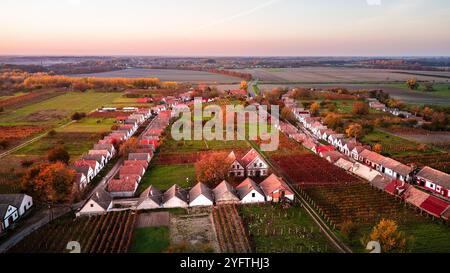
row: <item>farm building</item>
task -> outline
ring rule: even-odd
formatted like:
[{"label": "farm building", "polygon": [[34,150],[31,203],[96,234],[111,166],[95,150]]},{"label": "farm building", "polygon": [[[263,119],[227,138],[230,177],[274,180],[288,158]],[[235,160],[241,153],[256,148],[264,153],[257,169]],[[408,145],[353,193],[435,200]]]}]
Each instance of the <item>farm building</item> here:
[{"label": "farm building", "polygon": [[88,201],[81,209],[77,215],[82,216],[94,215],[103,214],[107,212],[112,208],[113,204],[113,199],[111,195],[103,189],[98,189],[100,190],[96,191]]},{"label": "farm building", "polygon": [[151,157],[150,153],[130,153],[128,157],[128,160],[144,160],[150,163]]},{"label": "farm building", "polygon": [[108,161],[112,158],[112,154],[107,150],[89,150],[88,153],[90,155],[103,155],[106,159],[106,161]]},{"label": "farm building", "polygon": [[294,194],[289,187],[282,179],[278,177],[274,174],[272,174],[262,182],[259,185],[261,188],[263,192],[266,197],[267,201],[278,202],[284,199],[287,199],[293,201],[294,199]]},{"label": "farm building", "polygon": [[370,181],[371,185],[381,190],[385,190],[386,186],[392,181],[381,175],[378,175]]},{"label": "farm building", "polygon": [[338,167],[343,169],[347,171],[351,171],[352,167],[353,167],[353,163],[343,158],[341,158],[334,163],[337,167]]},{"label": "farm building", "polygon": [[330,163],[334,164],[336,162],[340,159],[344,158],[346,157],[339,152],[337,151],[330,151],[328,152],[322,152],[321,151],[320,156],[326,160]]},{"label": "farm building", "polygon": [[227,181],[223,181],[217,186],[213,190],[214,197],[216,204],[228,204],[241,202],[235,190]]},{"label": "farm building", "polygon": [[393,178],[398,180],[405,181],[409,178],[412,168],[409,167],[399,162],[389,158],[383,156],[377,153],[367,150],[361,151],[360,158],[364,163],[372,168]]},{"label": "farm building", "polygon": [[406,202],[411,204],[419,208],[424,201],[427,200],[430,195],[414,187],[409,187],[403,195],[402,197]]},{"label": "farm building", "polygon": [[244,173],[249,177],[263,177],[268,175],[268,169],[269,169],[268,165],[265,161],[259,154],[256,150],[252,149],[240,159],[237,158],[234,152],[231,152],[228,157],[232,162],[231,167],[229,171],[230,175],[235,175],[239,177],[242,177]]},{"label": "farm building", "polygon": [[86,175],[82,173],[76,173],[75,180],[75,184],[79,191],[83,189],[87,186],[88,182]]},{"label": "farm building", "polygon": [[334,151],[334,146],[327,146],[321,145],[317,145],[312,148],[312,150],[313,152],[319,155],[322,153],[327,152]]},{"label": "farm building", "polygon": [[84,165],[76,166],[76,165],[72,167],[77,173],[81,173],[86,177],[87,181],[87,183],[91,183],[89,182],[93,179],[94,175],[95,177],[93,169],[89,166],[88,165]]},{"label": "farm building", "polygon": [[166,191],[163,195],[163,207],[166,208],[184,208],[188,207],[188,199],[187,192],[181,188],[177,185],[173,185],[171,188]]},{"label": "farm building", "polygon": [[145,169],[147,169],[149,164],[150,163],[145,160],[125,160],[123,164],[125,166],[140,166],[144,168]]},{"label": "farm building", "polygon": [[423,187],[431,192],[439,194],[447,198],[450,198],[450,175],[447,174],[429,167],[424,167],[416,176],[416,182],[419,186]]},{"label": "farm building", "polygon": [[107,159],[102,155],[96,154],[98,155],[87,154],[82,156],[81,159],[89,161],[92,160],[94,160],[98,162],[100,166],[100,169],[103,169],[107,162]]},{"label": "farm building", "polygon": [[1,226],[0,230],[5,230],[9,228],[13,224],[17,221],[23,216],[31,209],[33,205],[33,201],[32,197],[24,194],[0,194],[0,216],[1,221],[0,226]]},{"label": "farm building", "polygon": [[262,203],[266,201],[264,193],[257,183],[254,182],[251,178],[247,178],[240,184],[236,187],[236,190],[241,201],[241,203],[247,204],[250,203]]},{"label": "farm building", "polygon": [[371,181],[376,177],[381,174],[377,171],[369,167],[359,163],[355,163],[350,171],[354,174],[358,176],[363,179],[368,180],[366,181]]},{"label": "farm building", "polygon": [[92,174],[90,178],[91,179],[97,175],[101,170],[100,164],[97,161],[93,160],[78,160],[74,162],[74,166],[77,167],[88,167],[92,170]]},{"label": "farm building", "polygon": [[149,186],[140,196],[137,206],[138,211],[139,210],[145,210],[156,209],[161,208],[162,200],[162,194],[158,189],[153,186]]},{"label": "farm building", "polygon": [[94,147],[95,150],[106,150],[113,156],[117,155],[116,154],[116,150],[114,146],[115,145],[109,144],[95,144]]},{"label": "farm building", "polygon": [[212,191],[206,185],[202,183],[197,183],[189,192],[189,202],[190,200],[189,206],[193,207],[198,206],[212,206],[214,203],[214,199]]},{"label": "farm building", "polygon": [[363,162],[363,159],[361,155],[366,149],[365,147],[361,146],[356,146],[350,153],[350,157],[358,161]]},{"label": "farm building", "polygon": [[128,176],[121,176],[120,179],[113,179],[108,182],[107,189],[111,196],[115,198],[133,197],[138,187],[138,183],[140,179],[140,177],[135,175],[132,175]]},{"label": "farm building", "polygon": [[405,193],[410,186],[410,185],[405,183],[405,182],[397,180],[392,180],[385,188],[385,192],[396,196],[400,196]]},{"label": "farm building", "polygon": [[436,217],[440,217],[443,212],[450,206],[450,203],[443,200],[437,197],[433,196],[429,196],[419,207],[426,211],[432,215]]}]

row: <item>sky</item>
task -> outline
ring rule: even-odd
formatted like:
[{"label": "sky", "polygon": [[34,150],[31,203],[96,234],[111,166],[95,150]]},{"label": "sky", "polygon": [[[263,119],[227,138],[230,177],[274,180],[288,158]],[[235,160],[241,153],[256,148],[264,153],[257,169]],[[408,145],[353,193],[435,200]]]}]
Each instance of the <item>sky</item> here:
[{"label": "sky", "polygon": [[0,55],[124,55],[179,56],[450,56],[450,1],[446,0],[0,0]]}]

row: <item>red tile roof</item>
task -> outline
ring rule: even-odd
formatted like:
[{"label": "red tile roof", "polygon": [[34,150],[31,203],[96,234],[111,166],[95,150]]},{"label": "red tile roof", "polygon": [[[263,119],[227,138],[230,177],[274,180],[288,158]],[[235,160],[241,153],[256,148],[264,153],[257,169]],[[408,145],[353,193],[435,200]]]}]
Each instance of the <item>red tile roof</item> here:
[{"label": "red tile roof", "polygon": [[283,190],[287,192],[288,194],[292,194],[287,184],[274,174],[272,174],[262,182],[259,185],[265,194],[267,196],[271,195],[274,192],[278,190]]},{"label": "red tile roof", "polygon": [[316,146],[316,149],[317,153],[321,154],[319,153],[321,153],[334,151],[334,147],[332,146]]},{"label": "red tile roof", "polygon": [[443,212],[450,206],[450,203],[438,198],[434,196],[431,196],[423,202],[420,207],[429,213],[437,217],[440,217]]},{"label": "red tile roof", "polygon": [[137,189],[137,184],[136,180],[132,179],[122,178],[124,179],[114,179],[109,181],[108,186],[107,188],[108,192],[133,192]]},{"label": "red tile roof", "polygon": [[119,171],[119,174],[122,175],[142,175],[144,171],[144,168],[141,166],[122,166]]},{"label": "red tile roof", "polygon": [[74,165],[78,167],[83,166],[88,166],[92,168],[94,170],[95,170],[98,163],[97,161],[93,160],[78,160],[74,162]]}]

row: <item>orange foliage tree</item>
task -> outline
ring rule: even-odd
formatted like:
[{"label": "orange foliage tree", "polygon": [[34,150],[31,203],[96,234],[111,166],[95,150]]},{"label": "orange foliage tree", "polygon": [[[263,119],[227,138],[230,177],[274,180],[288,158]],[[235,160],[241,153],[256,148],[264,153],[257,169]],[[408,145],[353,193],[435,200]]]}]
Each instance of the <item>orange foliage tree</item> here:
[{"label": "orange foliage tree", "polygon": [[358,102],[353,103],[352,109],[352,113],[356,115],[364,115],[369,113],[369,105],[367,103],[360,101],[356,101]]},{"label": "orange foliage tree", "polygon": [[67,202],[71,200],[73,196],[73,187],[76,174],[75,171],[69,168],[65,164],[58,162],[53,164],[45,163],[34,166],[27,171],[23,177],[22,182],[22,189],[41,201],[54,202]]},{"label": "orange foliage tree", "polygon": [[196,162],[195,166],[197,181],[213,187],[228,177],[228,173],[231,167],[232,161],[228,156],[228,154],[223,152],[214,152],[203,156],[200,160]]}]

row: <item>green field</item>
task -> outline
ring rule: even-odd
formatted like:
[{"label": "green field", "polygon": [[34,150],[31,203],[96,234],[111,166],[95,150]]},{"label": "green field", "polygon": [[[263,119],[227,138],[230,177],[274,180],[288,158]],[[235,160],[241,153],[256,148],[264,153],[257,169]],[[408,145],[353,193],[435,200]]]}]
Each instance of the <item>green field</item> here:
[{"label": "green field", "polygon": [[[188,164],[184,164],[180,165],[151,165],[145,174],[140,184],[138,189],[138,193],[142,192],[151,185],[152,185],[161,190],[167,190],[175,184],[179,185],[180,187],[187,188],[192,187],[192,184],[196,182],[195,175],[195,169],[194,165]],[[185,179],[189,177],[189,180]]]},{"label": "green field", "polygon": [[422,152],[418,148],[419,144],[384,132],[378,130],[374,130],[374,131],[366,135],[362,139],[362,143],[368,144],[372,146],[376,144],[381,144],[383,148],[381,153],[385,155],[396,156],[408,156],[424,154],[428,154],[438,152],[432,148],[428,148]]},{"label": "green field", "polygon": [[450,98],[450,84],[435,84],[433,85],[434,91],[430,92],[425,91],[425,86],[421,83],[418,84],[420,85],[418,90],[410,90],[406,83],[399,83],[397,84],[388,84],[388,86],[393,87],[399,88],[405,90],[413,92],[424,93],[436,96]]},{"label": "green field", "polygon": [[98,133],[107,132],[111,131],[111,126],[115,124],[115,119],[109,118],[111,119],[105,118],[92,118],[88,117],[81,120],[71,124],[65,127],[59,128],[56,130],[57,132],[68,133]]},{"label": "green field", "polygon": [[161,253],[165,251],[169,246],[169,228],[165,227],[150,227],[148,228],[139,228],[135,229],[132,244],[130,248],[130,253]]},{"label": "green field", "polygon": [[71,114],[78,112],[89,112],[114,101],[121,96],[121,93],[103,93],[90,91],[85,93],[77,92],[71,92],[37,103],[8,112],[0,116],[0,125],[51,125],[55,126],[63,124],[67,122]]}]

